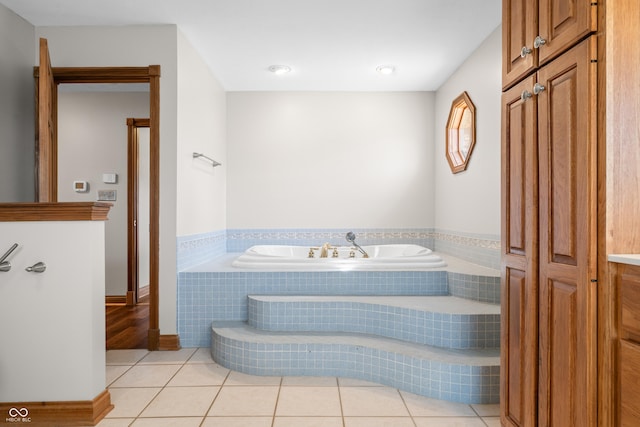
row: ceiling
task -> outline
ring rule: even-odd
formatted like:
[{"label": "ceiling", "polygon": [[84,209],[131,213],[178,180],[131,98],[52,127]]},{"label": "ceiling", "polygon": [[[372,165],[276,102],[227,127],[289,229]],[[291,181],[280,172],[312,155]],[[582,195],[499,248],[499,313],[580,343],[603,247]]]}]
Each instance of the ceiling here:
[{"label": "ceiling", "polygon": [[[7,7],[35,26],[124,25],[176,24],[198,52],[227,91],[436,91],[442,84],[501,22],[501,0],[110,0],[106,1],[74,0],[0,0]],[[291,73],[278,76],[268,71],[269,65],[282,64],[291,67]],[[376,67],[384,64],[395,65],[395,73],[385,76],[376,73]]]}]

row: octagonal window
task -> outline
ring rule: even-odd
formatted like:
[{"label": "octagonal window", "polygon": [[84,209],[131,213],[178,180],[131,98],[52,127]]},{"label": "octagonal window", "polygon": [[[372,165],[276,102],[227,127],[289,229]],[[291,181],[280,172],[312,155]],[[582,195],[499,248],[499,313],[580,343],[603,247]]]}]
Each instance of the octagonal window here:
[{"label": "octagonal window", "polygon": [[446,156],[450,166],[452,173],[458,173],[466,169],[474,147],[475,141],[475,107],[472,102],[467,93],[465,91],[453,101],[446,127]]}]

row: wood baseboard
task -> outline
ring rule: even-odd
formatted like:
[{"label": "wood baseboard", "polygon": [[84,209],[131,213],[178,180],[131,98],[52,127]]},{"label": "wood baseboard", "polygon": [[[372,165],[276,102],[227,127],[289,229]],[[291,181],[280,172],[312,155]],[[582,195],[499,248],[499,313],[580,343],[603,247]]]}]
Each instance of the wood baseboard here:
[{"label": "wood baseboard", "polygon": [[127,296],[125,295],[107,295],[109,296],[105,296],[105,303],[108,304],[126,304],[127,302]]},{"label": "wood baseboard", "polygon": [[172,351],[176,351],[181,349],[179,335],[159,335],[159,343],[158,350]]},{"label": "wood baseboard", "polygon": [[86,401],[58,401],[36,402],[0,402],[0,413],[6,419],[7,425],[25,425],[43,427],[68,426],[94,426],[100,422],[112,408],[109,390],[105,390],[92,400]]}]

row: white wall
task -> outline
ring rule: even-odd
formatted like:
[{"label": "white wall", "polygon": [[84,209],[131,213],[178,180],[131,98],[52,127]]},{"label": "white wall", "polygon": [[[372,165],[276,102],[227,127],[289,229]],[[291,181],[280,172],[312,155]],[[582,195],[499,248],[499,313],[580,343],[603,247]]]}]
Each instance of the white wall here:
[{"label": "white wall", "polygon": [[228,124],[228,227],[232,229],[258,228],[431,228],[434,222],[432,201],[434,196],[433,141],[434,94],[427,92],[378,93],[310,92],[237,92],[227,94]]},{"label": "white wall", "polygon": [[[0,272],[0,299],[2,306],[0,313],[0,402],[91,401],[105,390],[105,316],[104,293],[104,221],[63,221],[29,222],[0,222],[0,250],[4,253],[14,242],[20,245],[7,259],[11,264],[10,272]],[[46,263],[46,270],[42,273],[25,272],[25,268],[39,261]]]},{"label": "white wall", "polygon": [[36,27],[36,37],[47,38],[53,66],[145,66],[157,64],[161,66],[160,91],[160,267],[159,275],[160,311],[160,334],[176,334],[176,195],[177,97],[177,27],[173,25],[153,25],[151,26],[128,26],[106,27],[97,26],[79,27]]},{"label": "white wall", "polygon": [[[177,235],[191,235],[226,229],[226,175],[227,171],[226,136],[226,103],[225,92],[209,69],[185,37],[178,30],[178,111],[177,184]],[[203,153],[219,162],[223,165],[214,169],[210,163],[202,159],[193,159],[193,152]]]},{"label": "white wall", "polygon": [[35,30],[32,25],[0,4],[0,202],[34,201],[35,194],[34,173],[34,91],[33,69],[35,52],[33,42]]},{"label": "white wall", "polygon": [[[109,213],[109,219],[106,223],[106,277],[105,294],[125,296],[127,291],[127,268],[128,264],[127,247],[127,131],[126,118],[149,118],[149,93],[137,92],[66,92],[62,84],[58,99],[58,198],[60,202],[98,201],[98,190],[117,190],[117,196]],[[89,182],[89,191],[85,193],[75,192],[72,185],[75,180],[84,180]],[[119,176],[117,184],[104,184],[102,178],[102,173],[115,173]],[[142,234],[147,228],[140,228]]]},{"label": "white wall", "polygon": [[[435,209],[435,225],[436,229],[468,233],[500,235],[500,184],[501,150],[500,104],[501,90],[501,27],[498,27],[448,80],[438,89],[435,99],[435,166],[436,186],[434,203]],[[452,101],[464,91],[467,92],[476,108],[476,143],[467,170],[457,174],[452,174],[445,156],[445,129]]]}]

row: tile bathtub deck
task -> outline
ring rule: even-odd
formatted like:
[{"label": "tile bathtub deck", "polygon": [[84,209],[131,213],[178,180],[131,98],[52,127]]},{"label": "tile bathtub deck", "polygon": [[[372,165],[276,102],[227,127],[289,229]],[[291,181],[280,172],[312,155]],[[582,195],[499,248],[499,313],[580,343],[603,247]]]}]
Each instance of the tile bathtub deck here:
[{"label": "tile bathtub deck", "polygon": [[102,427],[138,426],[207,427],[418,427],[494,427],[500,425],[498,405],[471,405],[441,401],[416,395],[378,384],[345,378],[327,377],[269,377],[253,376],[231,371],[216,364],[206,348],[188,348],[175,352],[148,352],[144,350],[112,350],[107,352],[107,382],[114,408],[97,426]]}]

